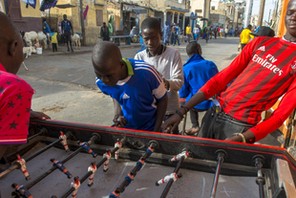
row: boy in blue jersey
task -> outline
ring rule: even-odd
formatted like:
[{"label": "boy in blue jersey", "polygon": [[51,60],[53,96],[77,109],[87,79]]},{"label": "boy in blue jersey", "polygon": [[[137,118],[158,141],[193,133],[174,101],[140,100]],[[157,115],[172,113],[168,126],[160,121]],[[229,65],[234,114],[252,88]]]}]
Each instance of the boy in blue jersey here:
[{"label": "boy in blue jersey", "polygon": [[96,83],[103,93],[112,97],[114,102],[115,111],[114,122],[116,126],[127,128],[154,131],[160,131],[160,127],[167,107],[167,95],[165,86],[162,79],[156,70],[151,66],[142,61],[131,59],[123,59],[119,48],[112,42],[103,41],[96,44],[93,50],[92,61],[97,78]]},{"label": "boy in blue jersey", "polygon": [[[195,41],[191,41],[186,47],[186,51],[189,58],[183,67],[184,79],[184,83],[180,90],[179,89],[179,94],[181,98],[186,98],[186,104],[190,100],[199,89],[213,76],[218,73],[217,65],[211,61],[206,60],[201,56],[202,50],[200,44]],[[209,100],[205,100],[192,108],[190,111],[190,119],[193,127],[185,131],[189,135],[196,135],[199,130],[199,115],[198,117],[199,112],[208,110],[211,106],[212,102]]]}]

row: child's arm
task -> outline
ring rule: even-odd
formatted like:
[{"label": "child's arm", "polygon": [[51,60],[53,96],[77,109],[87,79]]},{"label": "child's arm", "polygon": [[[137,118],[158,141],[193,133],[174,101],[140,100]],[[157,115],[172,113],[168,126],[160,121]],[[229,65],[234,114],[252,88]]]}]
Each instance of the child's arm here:
[{"label": "child's arm", "polygon": [[166,110],[168,101],[168,97],[166,93],[161,99],[159,99],[156,105],[157,105],[156,122],[155,124],[154,131],[159,131],[162,129],[160,129],[163,119],[165,115]]}]

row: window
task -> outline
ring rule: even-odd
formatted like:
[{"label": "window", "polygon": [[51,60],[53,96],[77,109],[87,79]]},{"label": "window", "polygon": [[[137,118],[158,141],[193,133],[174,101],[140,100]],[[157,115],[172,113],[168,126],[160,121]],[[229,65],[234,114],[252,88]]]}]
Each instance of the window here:
[{"label": "window", "polygon": [[103,22],[103,11],[101,10],[96,10],[96,20],[97,26],[102,26]]}]

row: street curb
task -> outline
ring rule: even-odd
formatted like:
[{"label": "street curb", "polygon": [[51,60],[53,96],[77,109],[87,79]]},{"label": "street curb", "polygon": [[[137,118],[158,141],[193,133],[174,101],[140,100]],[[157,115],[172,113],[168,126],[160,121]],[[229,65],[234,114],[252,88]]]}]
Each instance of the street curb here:
[{"label": "street curb", "polygon": [[[88,53],[92,52],[93,48],[94,47],[89,46],[85,46],[78,49],[74,50],[74,52],[68,52],[63,50],[63,51],[54,52],[50,51],[43,51],[45,52],[41,55],[47,56],[51,56],[64,55],[72,55]],[[139,44],[135,44],[137,45],[124,45],[118,46],[120,48],[118,49],[135,48],[140,48],[141,45]]]}]

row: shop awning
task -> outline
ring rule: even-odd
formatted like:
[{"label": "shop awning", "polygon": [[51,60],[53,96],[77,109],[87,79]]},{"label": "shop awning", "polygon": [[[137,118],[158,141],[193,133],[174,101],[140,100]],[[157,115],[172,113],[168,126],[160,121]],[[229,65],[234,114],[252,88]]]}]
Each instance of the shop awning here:
[{"label": "shop awning", "polygon": [[75,7],[77,6],[67,3],[69,4],[57,4],[55,7],[62,9],[70,8]]}]

